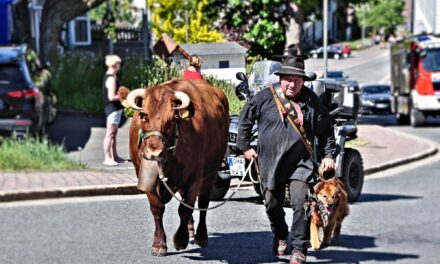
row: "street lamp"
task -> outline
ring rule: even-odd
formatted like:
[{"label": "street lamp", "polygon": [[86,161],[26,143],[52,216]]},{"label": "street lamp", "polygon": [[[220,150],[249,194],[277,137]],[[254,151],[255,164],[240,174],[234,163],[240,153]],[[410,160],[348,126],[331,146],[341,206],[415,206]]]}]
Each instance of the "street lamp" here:
[{"label": "street lamp", "polygon": [[323,0],[323,46],[324,66],[324,70],[323,77],[326,78],[327,78],[328,65],[328,55],[327,51],[328,39],[328,0]]}]

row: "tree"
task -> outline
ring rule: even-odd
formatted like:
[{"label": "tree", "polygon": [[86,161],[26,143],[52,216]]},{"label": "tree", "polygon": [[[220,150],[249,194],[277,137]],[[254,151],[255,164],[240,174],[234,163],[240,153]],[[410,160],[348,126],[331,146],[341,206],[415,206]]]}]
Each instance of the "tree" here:
[{"label": "tree", "polygon": [[[208,4],[209,0],[188,0],[184,1],[180,0],[156,0],[149,3],[149,7],[152,12],[153,33],[159,37],[164,33],[168,34],[177,44],[186,43],[186,34],[188,34],[188,43],[209,42],[218,42],[225,41],[223,34],[212,28],[213,20],[206,16],[203,12],[204,7]],[[188,16],[188,24],[186,23],[185,18],[186,13]]]},{"label": "tree", "polygon": [[41,37],[40,38],[40,57],[43,62],[49,61],[53,63],[57,61],[57,45],[63,25],[67,22],[95,7],[106,1],[104,0],[46,0],[43,7],[42,20],[40,26]]},{"label": "tree", "polygon": [[383,27],[387,33],[392,33],[396,25],[402,24],[404,21],[402,14],[404,7],[404,1],[400,0],[371,0],[368,2],[358,6],[356,10],[356,15],[358,19],[363,26],[373,28],[374,32]]},{"label": "tree", "polygon": [[131,24],[138,24],[142,21],[136,21],[136,17],[132,15],[134,11],[137,11],[133,5],[133,0],[108,0],[110,7],[111,12],[109,12],[107,4],[102,4],[90,12],[91,19],[101,23],[104,28],[104,32],[108,38],[115,42],[117,41],[116,22],[121,21],[127,22]]},{"label": "tree", "polygon": [[[246,1],[238,0],[211,0],[206,9],[207,16],[213,16],[217,15],[221,21],[220,28],[227,33],[228,39],[239,40],[245,46],[250,47],[250,55],[260,55],[267,58],[275,54],[281,54],[286,47],[293,44],[299,46],[301,45],[303,30],[303,24],[308,16],[313,13],[317,19],[322,18],[322,0],[250,0]],[[359,3],[367,0],[339,0],[337,4],[346,6],[350,3]]]},{"label": "tree", "polygon": [[292,44],[299,45],[301,41],[302,33],[302,26],[306,15],[312,12],[319,12],[321,0],[251,0],[247,1],[235,0],[211,0],[210,4],[207,8],[209,14],[218,14],[222,22],[221,29],[229,33],[237,30],[241,36],[243,45],[250,47],[250,55],[260,55],[264,57],[269,57],[274,54],[281,54],[284,48]]}]

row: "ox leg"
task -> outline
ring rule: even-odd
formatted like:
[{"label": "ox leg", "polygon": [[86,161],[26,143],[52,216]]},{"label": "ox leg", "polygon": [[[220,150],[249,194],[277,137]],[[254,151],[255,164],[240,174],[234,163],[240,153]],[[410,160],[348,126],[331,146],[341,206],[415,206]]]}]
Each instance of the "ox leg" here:
[{"label": "ox leg", "polygon": [[[180,224],[173,238],[174,245],[177,251],[178,250],[186,249],[186,248],[189,242],[189,235],[188,224],[190,220],[192,217],[193,210],[188,208],[183,205],[179,205],[178,211],[180,218]],[[195,197],[191,199],[186,199],[186,195],[183,200],[190,206],[194,206],[195,201]]]},{"label": "ox leg", "polygon": [[156,195],[147,194],[150,204],[150,209],[153,215],[154,220],[155,224],[155,231],[154,236],[151,253],[154,256],[165,256],[167,253],[166,239],[166,235],[163,226],[163,215],[165,210],[165,206]]},{"label": "ox leg", "polygon": [[[208,246],[208,235],[206,223],[206,218],[207,212],[207,210],[200,211],[200,217],[194,241],[195,243],[196,244],[203,248]],[[213,181],[209,182],[204,182],[201,188],[201,190],[198,197],[198,207],[201,208],[208,208],[209,206],[210,198],[210,194],[213,182]],[[215,179],[215,177],[207,177],[207,179]]]}]

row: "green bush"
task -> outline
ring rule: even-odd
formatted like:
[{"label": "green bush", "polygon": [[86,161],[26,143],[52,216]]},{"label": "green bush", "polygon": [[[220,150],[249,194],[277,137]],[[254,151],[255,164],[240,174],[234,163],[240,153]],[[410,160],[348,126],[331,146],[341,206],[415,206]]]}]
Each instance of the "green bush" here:
[{"label": "green bush", "polygon": [[86,168],[86,164],[81,164],[69,159],[63,147],[49,143],[47,139],[40,139],[28,138],[30,139],[23,140],[5,139],[0,142],[0,171],[33,170],[55,171],[72,170],[77,170]]},{"label": "green bush", "polygon": [[[103,113],[102,94],[102,79],[105,73],[106,69],[103,58],[98,58],[93,53],[71,53],[66,55],[61,61],[54,75],[54,87],[57,92],[59,101],[59,107],[62,109],[71,109],[95,113]],[[158,60],[147,62],[140,56],[132,56],[123,59],[122,68],[118,75],[121,85],[127,86],[131,89],[142,88],[172,80],[181,78],[181,70],[170,67]],[[229,100],[230,108],[230,113],[239,113],[244,104],[237,99],[234,92],[235,86],[228,82],[208,77],[207,79],[215,86],[224,90]]]}]

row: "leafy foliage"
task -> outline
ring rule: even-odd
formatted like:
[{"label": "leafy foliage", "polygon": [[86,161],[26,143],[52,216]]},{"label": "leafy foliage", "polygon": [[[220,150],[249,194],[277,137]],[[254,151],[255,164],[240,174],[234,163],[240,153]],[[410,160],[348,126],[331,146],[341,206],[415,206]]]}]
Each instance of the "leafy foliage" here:
[{"label": "leafy foliage", "polygon": [[131,24],[138,24],[142,21],[137,21],[133,15],[133,13],[135,10],[133,4],[133,0],[110,0],[111,12],[112,13],[108,14],[107,7],[106,3],[102,3],[101,5],[96,8],[91,10],[91,18],[96,21],[104,25],[104,30],[105,34],[115,42],[117,41],[116,30],[116,22],[127,22]]},{"label": "leafy foliage", "polygon": [[[72,109],[97,113],[103,113],[101,85],[102,79],[106,70],[103,58],[97,57],[91,53],[72,53],[64,57],[61,62],[54,75],[54,85],[58,93],[58,102],[61,109]],[[133,56],[124,58],[121,70],[117,75],[122,85],[129,87],[130,89],[143,88],[162,83],[169,80],[181,78],[181,70],[169,66],[159,60],[155,60],[148,62],[137,56]],[[207,80],[217,87],[221,88],[227,96],[230,104],[230,113],[239,113],[243,105],[235,95],[235,86],[231,83],[208,77]]]},{"label": "leafy foliage", "polygon": [[[204,14],[203,11],[204,7],[208,4],[209,0],[188,0],[184,1],[180,0],[155,0],[149,2],[149,6],[152,11],[152,26],[154,34],[159,38],[164,33],[168,34],[171,37],[179,44],[186,43],[186,33],[188,30],[188,43],[211,42],[220,42],[225,41],[223,34],[213,28],[212,25],[214,21]],[[186,25],[185,17],[186,13],[188,16],[188,25]]]},{"label": "leafy foliage", "polygon": [[[284,48],[286,39],[285,36],[285,24],[288,17],[287,10],[287,0],[250,0],[246,1],[234,0],[211,0],[206,9],[207,14],[218,16],[222,21],[221,25],[222,30],[228,32],[227,37],[236,40],[241,40],[242,44],[250,48],[250,55],[260,55],[267,58],[274,54],[281,54]],[[309,12],[312,10],[317,12],[320,0],[300,0],[294,2],[301,7],[301,11]]]},{"label": "leafy foliage", "polygon": [[383,28],[389,33],[393,31],[395,26],[400,24],[404,22],[402,14],[404,7],[404,1],[398,0],[370,0],[370,1],[359,6],[356,10],[356,15],[360,23],[367,27],[371,27],[376,29]]}]

